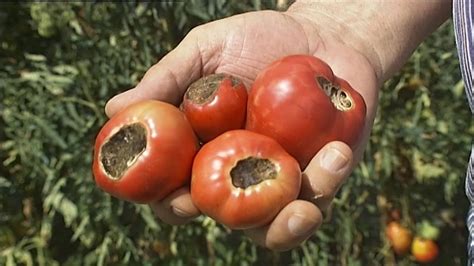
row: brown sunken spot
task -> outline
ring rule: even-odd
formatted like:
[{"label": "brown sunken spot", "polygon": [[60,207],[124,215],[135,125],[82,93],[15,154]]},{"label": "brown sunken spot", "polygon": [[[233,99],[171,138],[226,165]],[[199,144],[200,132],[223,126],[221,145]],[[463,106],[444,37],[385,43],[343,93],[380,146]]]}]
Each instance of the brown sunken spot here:
[{"label": "brown sunken spot", "polygon": [[270,160],[261,158],[253,157],[249,157],[238,162],[235,167],[234,166],[230,173],[232,180],[232,182],[235,187],[243,188],[244,189],[250,186],[258,184],[268,179],[274,179],[277,175],[277,171],[275,165]]},{"label": "brown sunken spot", "polygon": [[113,179],[119,179],[128,168],[130,167],[146,148],[147,141],[147,133],[145,127],[139,123],[135,123],[123,127],[108,140],[102,147],[100,153],[100,159],[107,174]]},{"label": "brown sunken spot", "polygon": [[221,82],[226,76],[223,74],[212,74],[202,78],[191,84],[186,92],[185,97],[195,103],[200,104],[206,103],[211,97],[218,88]]}]

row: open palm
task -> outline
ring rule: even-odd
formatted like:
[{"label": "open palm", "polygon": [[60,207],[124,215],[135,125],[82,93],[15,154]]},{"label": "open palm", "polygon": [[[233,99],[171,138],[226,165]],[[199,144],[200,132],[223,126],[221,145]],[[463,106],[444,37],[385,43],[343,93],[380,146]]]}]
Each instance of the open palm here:
[{"label": "open palm", "polygon": [[[191,31],[177,47],[149,69],[142,80],[135,88],[116,96],[107,104],[106,112],[110,116],[131,103],[145,99],[156,99],[179,104],[186,89],[191,83],[202,76],[214,73],[226,73],[240,78],[250,87],[257,74],[266,66],[277,59],[292,54],[308,54],[316,56],[327,62],[332,68],[336,75],[348,81],[365,99],[367,106],[367,122],[364,139],[354,153],[355,159],[362,153],[375,112],[377,96],[377,85],[375,72],[365,57],[337,36],[321,34],[324,29],[304,18],[294,14],[269,11],[258,11],[235,16],[212,22],[198,27]],[[246,231],[250,237],[260,244],[273,249],[282,250],[294,247],[310,236],[320,226],[322,219],[322,211],[327,208],[338,189],[350,173],[356,161],[353,157],[353,152],[344,143],[336,142],[327,145],[318,153],[305,170],[301,198],[287,205],[279,214],[272,223],[264,227]],[[177,224],[183,223],[199,214],[189,195],[189,188],[182,188],[162,201],[151,205],[159,218],[168,223]],[[324,163],[338,164],[336,168],[325,167]],[[338,157],[333,153],[328,157],[328,151],[338,151]]]}]

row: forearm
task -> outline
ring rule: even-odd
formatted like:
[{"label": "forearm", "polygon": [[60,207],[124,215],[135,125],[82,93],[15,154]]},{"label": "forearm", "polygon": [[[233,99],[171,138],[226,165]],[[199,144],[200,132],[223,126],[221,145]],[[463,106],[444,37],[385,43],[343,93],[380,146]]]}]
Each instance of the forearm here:
[{"label": "forearm", "polygon": [[451,15],[451,0],[432,0],[428,1],[410,0],[386,0],[382,1],[370,0],[344,1],[332,1],[328,0],[322,1],[301,0],[294,3],[287,12],[299,17],[311,20],[315,26],[304,30],[309,34],[318,34],[322,39],[329,38],[336,38],[362,53],[372,65],[381,83],[392,76],[395,72],[399,70],[419,44]]}]

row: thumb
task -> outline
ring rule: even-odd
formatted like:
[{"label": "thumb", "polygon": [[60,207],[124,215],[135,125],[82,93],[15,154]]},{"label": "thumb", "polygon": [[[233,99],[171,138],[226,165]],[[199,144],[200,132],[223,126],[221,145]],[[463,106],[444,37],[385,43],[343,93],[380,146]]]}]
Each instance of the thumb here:
[{"label": "thumb", "polygon": [[110,117],[119,111],[132,103],[147,99],[155,99],[178,105],[187,87],[201,76],[203,67],[203,61],[201,54],[199,43],[199,27],[192,30],[175,49],[170,52],[148,70],[142,79],[136,86],[136,87],[117,95],[108,101],[105,108],[106,114]]},{"label": "thumb", "polygon": [[349,146],[342,142],[335,141],[327,144],[318,152],[304,171],[303,176],[300,198],[313,202],[317,206],[323,211],[327,209],[339,189],[351,172],[353,168],[353,153]]}]

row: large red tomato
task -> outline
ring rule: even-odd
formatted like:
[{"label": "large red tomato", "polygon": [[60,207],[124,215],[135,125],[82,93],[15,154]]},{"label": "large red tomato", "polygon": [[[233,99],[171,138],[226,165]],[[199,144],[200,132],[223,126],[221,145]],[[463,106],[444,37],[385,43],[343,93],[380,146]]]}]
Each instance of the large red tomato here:
[{"label": "large red tomato", "polygon": [[119,198],[138,203],[146,203],[163,198],[189,181],[193,159],[198,149],[197,139],[192,128],[181,111],[174,106],[163,102],[149,100],[133,104],[115,115],[102,127],[96,139],[94,154],[93,168],[96,184],[105,191]]},{"label": "large red tomato", "polygon": [[342,141],[353,147],[357,144],[364,127],[366,112],[366,106],[362,97],[345,81],[335,76],[329,66],[324,62],[316,57],[305,55],[293,55],[281,59],[271,64],[258,75],[249,93],[246,129],[269,136],[277,140],[300,164],[304,168],[321,147],[328,142],[337,140]]},{"label": "large red tomato", "polygon": [[191,196],[193,201],[201,211],[217,221],[233,229],[246,229],[261,226],[270,222],[284,206],[297,198],[301,183],[301,172],[297,161],[293,158],[273,139],[256,133],[244,130],[233,130],[225,133],[204,145],[196,156],[193,166],[191,186]]},{"label": "large red tomato", "polygon": [[247,90],[243,83],[237,79],[231,76],[223,74],[214,74],[206,76],[191,84],[184,96],[182,105],[182,109],[199,138],[204,142],[208,142],[226,131],[243,128],[245,124],[247,100]]}]

